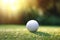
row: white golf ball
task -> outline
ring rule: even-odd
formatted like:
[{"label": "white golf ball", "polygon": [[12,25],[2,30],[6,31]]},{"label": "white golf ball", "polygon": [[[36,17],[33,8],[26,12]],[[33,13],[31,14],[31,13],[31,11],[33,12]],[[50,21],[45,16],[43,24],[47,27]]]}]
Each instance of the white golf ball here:
[{"label": "white golf ball", "polygon": [[32,32],[37,31],[37,30],[39,26],[38,22],[35,20],[31,20],[27,22],[26,27],[28,30]]}]

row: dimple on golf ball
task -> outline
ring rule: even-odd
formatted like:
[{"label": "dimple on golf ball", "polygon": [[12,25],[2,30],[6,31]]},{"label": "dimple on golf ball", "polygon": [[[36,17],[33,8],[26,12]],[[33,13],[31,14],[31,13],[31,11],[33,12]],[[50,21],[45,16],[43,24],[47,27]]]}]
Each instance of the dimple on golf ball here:
[{"label": "dimple on golf ball", "polygon": [[26,27],[28,30],[32,32],[37,31],[37,30],[39,26],[38,22],[35,20],[31,20],[27,22]]}]

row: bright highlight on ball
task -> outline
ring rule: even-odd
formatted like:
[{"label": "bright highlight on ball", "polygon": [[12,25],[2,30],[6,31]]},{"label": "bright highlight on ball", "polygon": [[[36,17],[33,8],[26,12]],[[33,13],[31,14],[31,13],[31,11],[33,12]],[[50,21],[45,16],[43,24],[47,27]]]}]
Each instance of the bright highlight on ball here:
[{"label": "bright highlight on ball", "polygon": [[29,31],[34,32],[36,32],[39,26],[38,22],[35,20],[31,20],[27,22],[26,27]]}]

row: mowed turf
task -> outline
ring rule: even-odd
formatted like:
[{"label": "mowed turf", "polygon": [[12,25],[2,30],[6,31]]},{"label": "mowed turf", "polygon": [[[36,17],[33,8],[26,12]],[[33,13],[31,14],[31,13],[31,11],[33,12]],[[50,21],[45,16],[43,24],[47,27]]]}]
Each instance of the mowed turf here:
[{"label": "mowed turf", "polygon": [[0,40],[60,40],[60,27],[56,26],[40,26],[37,31],[38,32],[30,32],[27,30],[25,25],[0,25]]}]

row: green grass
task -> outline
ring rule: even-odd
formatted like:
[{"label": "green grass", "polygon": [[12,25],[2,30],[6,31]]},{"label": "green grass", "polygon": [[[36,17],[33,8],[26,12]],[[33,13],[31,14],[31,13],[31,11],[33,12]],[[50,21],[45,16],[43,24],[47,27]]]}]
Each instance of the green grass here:
[{"label": "green grass", "polygon": [[0,40],[60,40],[60,27],[56,26],[58,27],[51,26],[53,27],[49,26],[40,26],[38,30],[36,31],[38,32],[29,32],[24,25],[0,25]]}]

